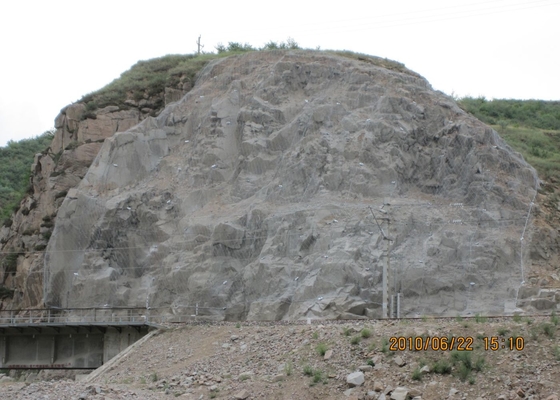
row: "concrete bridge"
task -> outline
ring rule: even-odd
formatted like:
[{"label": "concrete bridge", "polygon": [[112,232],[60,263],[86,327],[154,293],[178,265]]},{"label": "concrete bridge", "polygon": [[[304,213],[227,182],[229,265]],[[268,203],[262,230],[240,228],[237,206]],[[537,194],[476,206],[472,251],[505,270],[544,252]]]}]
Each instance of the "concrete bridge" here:
[{"label": "concrete bridge", "polygon": [[55,309],[15,310],[0,310],[0,369],[96,369],[151,331],[160,327],[161,318],[148,315],[147,310],[142,308],[101,308]]}]

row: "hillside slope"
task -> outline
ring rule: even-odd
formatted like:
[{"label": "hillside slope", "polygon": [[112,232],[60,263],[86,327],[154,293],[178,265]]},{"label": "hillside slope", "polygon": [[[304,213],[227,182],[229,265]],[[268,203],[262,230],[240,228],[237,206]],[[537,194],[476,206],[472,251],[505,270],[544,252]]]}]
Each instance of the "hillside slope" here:
[{"label": "hillside slope", "polygon": [[530,240],[531,231],[526,229],[538,183],[535,171],[492,130],[461,110],[449,97],[432,90],[426,80],[407,70],[390,70],[371,63],[316,52],[280,51],[252,53],[213,61],[201,73],[194,88],[180,102],[170,105],[156,118],[150,118],[133,128],[108,138],[76,191],[70,191],[61,207],[45,259],[47,304],[51,306],[146,306],[171,314],[192,314],[197,303],[199,312],[220,319],[294,319],[312,316],[335,318],[381,316],[383,268],[389,250],[391,261],[389,284],[392,294],[400,293],[401,313],[408,315],[484,312],[499,313],[514,309],[527,263],[526,244],[519,238]]}]

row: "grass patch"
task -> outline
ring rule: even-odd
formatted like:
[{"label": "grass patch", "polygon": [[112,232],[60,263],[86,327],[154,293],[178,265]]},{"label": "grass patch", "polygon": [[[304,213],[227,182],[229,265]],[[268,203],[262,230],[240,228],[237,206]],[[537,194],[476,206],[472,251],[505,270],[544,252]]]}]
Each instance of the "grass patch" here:
[{"label": "grass patch", "polygon": [[381,351],[382,353],[386,353],[389,352],[389,340],[387,338],[383,338],[382,341]]},{"label": "grass patch", "polygon": [[498,336],[505,336],[509,331],[510,330],[504,327],[502,327],[498,329]]},{"label": "grass patch", "polygon": [[291,376],[293,372],[293,364],[291,362],[287,362],[284,366],[284,371],[287,376]]},{"label": "grass patch", "polygon": [[452,366],[450,362],[446,359],[439,359],[441,360],[437,360],[433,365],[432,370],[434,373],[445,375],[443,374],[450,374],[452,370]]},{"label": "grass patch", "polygon": [[365,328],[361,330],[361,337],[365,339],[370,338],[372,333],[370,329],[366,328]]},{"label": "grass patch", "polygon": [[158,376],[156,372],[153,372],[150,376],[151,381],[153,382],[157,382],[158,380]]},{"label": "grass patch", "polygon": [[475,316],[475,321],[478,323],[486,323],[487,321],[487,317],[485,317],[477,313]]},{"label": "grass patch", "polygon": [[422,379],[422,372],[421,372],[419,367],[415,368],[412,374],[412,379],[416,381],[421,381]]},{"label": "grass patch", "polygon": [[342,335],[347,336],[347,337],[351,335],[351,330],[347,327],[343,327]]},{"label": "grass patch", "polygon": [[317,369],[313,371],[313,383],[316,383],[314,384],[321,382],[323,379],[323,373],[321,370]]},{"label": "grass patch", "polygon": [[324,343],[320,343],[316,346],[316,350],[319,355],[323,357],[324,356],[328,349],[327,345]]},{"label": "grass patch", "polygon": [[354,345],[358,345],[360,343],[361,339],[361,337],[359,336],[354,336],[350,341],[351,344]]},{"label": "grass patch", "polygon": [[517,323],[518,323],[522,322],[522,318],[519,314],[515,314],[513,317],[513,321]]},{"label": "grass patch", "polygon": [[552,338],[554,337],[555,331],[556,330],[555,326],[549,323],[543,323],[541,326],[541,328],[544,334],[549,337]]},{"label": "grass patch", "polygon": [[556,360],[559,361],[560,361],[560,345],[559,347],[558,345],[554,347],[553,354]]},{"label": "grass patch", "polygon": [[308,376],[312,376],[313,374],[313,368],[309,365],[305,365],[303,369],[303,371],[304,375]]}]

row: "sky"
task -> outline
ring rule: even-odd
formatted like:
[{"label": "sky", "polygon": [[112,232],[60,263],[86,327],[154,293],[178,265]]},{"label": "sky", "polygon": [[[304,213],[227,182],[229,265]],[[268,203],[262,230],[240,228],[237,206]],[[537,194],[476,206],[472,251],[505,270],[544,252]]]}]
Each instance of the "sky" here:
[{"label": "sky", "polygon": [[10,141],[36,136],[54,127],[54,119],[63,107],[108,84],[138,61],[173,54],[195,53],[199,36],[206,52],[214,52],[217,43],[240,42],[260,47],[269,41],[286,41],[290,36],[303,48],[349,50],[396,60],[425,77],[434,88],[450,95],[500,98],[560,100],[560,54],[557,43],[560,36],[560,0],[378,0],[338,2],[310,2],[286,0],[275,2],[249,1],[243,0],[202,2],[160,0],[156,2],[119,0],[87,2],[53,0],[2,1],[0,5],[0,147]]}]

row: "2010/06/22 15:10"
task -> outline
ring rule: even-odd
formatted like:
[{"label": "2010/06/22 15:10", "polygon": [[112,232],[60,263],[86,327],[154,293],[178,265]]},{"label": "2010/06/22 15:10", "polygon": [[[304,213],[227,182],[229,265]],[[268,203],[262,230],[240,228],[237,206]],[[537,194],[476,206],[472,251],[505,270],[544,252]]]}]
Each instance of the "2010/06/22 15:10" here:
[{"label": "2010/06/22 15:10", "polygon": [[511,337],[507,338],[499,337],[484,337],[482,339],[484,343],[484,349],[489,350],[496,351],[500,349],[505,349],[518,351],[522,351],[524,348],[524,337]]}]

